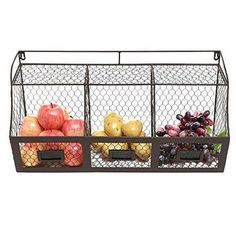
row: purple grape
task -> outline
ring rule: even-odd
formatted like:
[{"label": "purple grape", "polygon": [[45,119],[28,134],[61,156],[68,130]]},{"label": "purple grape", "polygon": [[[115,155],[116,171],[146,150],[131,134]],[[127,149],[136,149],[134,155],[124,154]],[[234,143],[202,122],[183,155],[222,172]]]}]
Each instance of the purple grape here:
[{"label": "purple grape", "polygon": [[183,149],[185,144],[183,143],[179,143],[178,145],[179,149]]},{"label": "purple grape", "polygon": [[185,114],[185,118],[188,120],[190,120],[191,116],[191,114],[188,110]]},{"label": "purple grape", "polygon": [[205,129],[201,128],[197,128],[196,131],[196,133],[200,136],[205,136],[206,132]]},{"label": "purple grape", "polygon": [[209,144],[208,147],[209,150],[213,150],[215,145],[213,144]]},{"label": "purple grape", "polygon": [[187,135],[190,137],[197,137],[198,136],[195,132],[191,132]]},{"label": "purple grape", "polygon": [[165,156],[166,154],[167,156],[167,153],[164,149],[160,149],[160,154]]},{"label": "purple grape", "polygon": [[188,135],[188,131],[184,130],[185,131],[181,131],[179,134],[179,137],[187,137]]},{"label": "purple grape", "polygon": [[198,112],[196,110],[193,114],[193,115],[196,119],[198,116]]},{"label": "purple grape", "polygon": [[171,129],[169,130],[168,131],[168,135],[172,137],[177,137],[179,133],[175,130]]},{"label": "purple grape", "polygon": [[175,130],[179,135],[180,131],[180,128],[177,126],[173,126],[172,129]]},{"label": "purple grape", "polygon": [[180,120],[184,117],[180,114],[177,114],[176,117],[176,119]]},{"label": "purple grape", "polygon": [[182,119],[180,120],[182,125],[185,125],[187,122],[186,118],[182,117],[184,118],[180,118]]},{"label": "purple grape", "polygon": [[171,155],[174,156],[177,154],[177,148],[172,148],[170,152]]},{"label": "purple grape", "polygon": [[167,144],[163,144],[161,147],[164,151],[169,152],[171,149],[172,148],[171,145]]},{"label": "purple grape", "polygon": [[210,114],[210,111],[208,110],[204,112],[203,115],[203,116],[207,118]]},{"label": "purple grape", "polygon": [[159,136],[165,136],[163,135],[167,133],[166,132],[164,128],[160,127],[159,127],[156,132],[156,135]]},{"label": "purple grape", "polygon": [[157,131],[156,134],[159,138],[160,137],[164,136],[165,133],[160,131]]},{"label": "purple grape", "polygon": [[204,124],[205,118],[204,116],[199,116],[197,120],[199,123]]},{"label": "purple grape", "polygon": [[197,121],[197,117],[193,116],[192,115],[190,119],[192,121],[190,122],[194,122]]},{"label": "purple grape", "polygon": [[192,124],[193,123],[189,122],[185,124],[185,128],[188,129],[190,129],[192,125]]},{"label": "purple grape", "polygon": [[159,158],[160,162],[163,163],[166,161],[166,157],[162,155],[160,155]]},{"label": "purple grape", "polygon": [[191,127],[192,130],[194,131],[198,128],[200,127],[200,123],[196,121],[196,122],[193,123]]},{"label": "purple grape", "polygon": [[207,120],[209,126],[213,126],[214,124],[214,123],[211,119],[207,118],[206,120]]},{"label": "purple grape", "polygon": [[182,132],[185,128],[181,123],[180,123],[179,122],[178,127],[179,127]]},{"label": "purple grape", "polygon": [[158,127],[156,131],[158,132],[159,131],[164,132],[165,130],[163,127],[159,127],[159,129]]},{"label": "purple grape", "polygon": [[198,143],[195,143],[195,146],[197,150],[202,150],[203,148],[202,144]]},{"label": "purple grape", "polygon": [[190,143],[186,143],[184,146],[187,150],[191,150],[193,146],[194,145]]},{"label": "purple grape", "polygon": [[174,129],[174,126],[172,125],[165,125],[165,129],[167,130]]}]

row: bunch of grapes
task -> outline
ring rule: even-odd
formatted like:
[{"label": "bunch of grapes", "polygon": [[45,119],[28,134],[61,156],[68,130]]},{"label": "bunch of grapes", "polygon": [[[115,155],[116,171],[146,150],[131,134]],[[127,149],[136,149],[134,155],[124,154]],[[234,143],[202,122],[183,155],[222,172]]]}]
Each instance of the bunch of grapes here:
[{"label": "bunch of grapes", "polygon": [[189,111],[184,114],[186,115],[177,114],[176,117],[180,122],[177,126],[173,125],[166,125],[163,129],[163,127],[158,128],[156,132],[156,135],[160,137],[164,136],[165,137],[203,137],[208,135],[206,129],[208,127],[213,125],[213,121],[209,118],[210,112],[209,110],[206,111],[202,113],[194,112],[192,115]]},{"label": "bunch of grapes", "polygon": [[[209,135],[207,131],[207,127],[213,126],[213,121],[209,117],[210,113],[208,110],[202,113],[194,112],[192,115],[188,110],[184,116],[180,114],[176,115],[176,118],[180,121],[177,126],[173,125],[166,125],[163,129],[163,126],[157,129],[156,135],[160,137],[204,137]],[[185,150],[202,151],[201,158],[205,163],[210,164],[216,159],[212,155],[212,151],[215,146],[210,144],[190,143],[183,143],[177,144],[171,143],[169,144],[165,144],[161,145],[160,150],[161,154],[159,160],[160,158],[160,164],[166,164],[175,162],[178,151]]]}]

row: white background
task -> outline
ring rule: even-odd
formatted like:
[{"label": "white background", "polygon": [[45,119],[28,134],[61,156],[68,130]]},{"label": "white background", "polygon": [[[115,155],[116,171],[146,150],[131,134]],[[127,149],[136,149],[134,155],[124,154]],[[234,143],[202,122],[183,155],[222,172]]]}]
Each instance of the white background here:
[{"label": "white background", "polygon": [[[13,235],[19,236],[58,235],[120,235],[193,235],[236,235],[235,219],[236,201],[235,182],[236,178],[235,139],[235,103],[236,95],[234,91],[236,74],[235,66],[236,50],[235,26],[236,18],[234,1],[200,0],[196,1],[184,0],[173,1],[167,0],[163,1],[151,0],[140,1],[118,0],[83,1],[15,0],[1,0],[0,5],[0,96],[1,110],[0,121],[1,125],[0,160],[0,235],[8,236]],[[161,173],[146,174],[118,173],[109,174],[105,173],[27,174],[15,172],[8,136],[10,105],[9,69],[14,55],[18,49],[67,49],[76,50],[95,49],[99,50],[136,49],[219,49],[223,51],[230,79],[230,113],[231,143],[225,173],[210,174],[206,173],[193,174]]]}]

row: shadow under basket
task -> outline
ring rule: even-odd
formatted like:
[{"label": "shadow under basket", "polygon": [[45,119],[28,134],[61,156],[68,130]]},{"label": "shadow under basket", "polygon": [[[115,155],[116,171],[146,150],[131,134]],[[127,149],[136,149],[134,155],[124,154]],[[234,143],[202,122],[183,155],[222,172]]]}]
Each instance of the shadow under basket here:
[{"label": "shadow under basket", "polygon": [[[10,139],[16,170],[20,172],[220,172],[224,171],[229,144],[228,97],[229,86],[228,77],[221,51],[72,51],[19,51],[14,58],[11,68],[11,106]],[[73,118],[83,119],[85,123],[85,131],[84,136],[20,136],[19,133],[22,121],[26,115],[36,115],[41,105],[51,103],[61,105]],[[197,111],[202,112],[209,109],[211,118],[214,122],[211,135],[203,137],[156,137],[156,130],[168,124],[177,125],[175,116],[190,111]],[[129,137],[91,136],[94,131],[103,129],[103,119],[109,112],[117,112],[124,120],[137,119],[142,120],[145,137]],[[76,152],[77,158],[73,158],[72,152]]]}]

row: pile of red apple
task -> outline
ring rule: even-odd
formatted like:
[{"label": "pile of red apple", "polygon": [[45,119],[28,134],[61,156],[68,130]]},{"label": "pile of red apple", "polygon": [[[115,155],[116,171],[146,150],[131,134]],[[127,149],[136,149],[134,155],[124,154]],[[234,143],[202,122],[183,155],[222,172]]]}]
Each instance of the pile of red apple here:
[{"label": "pile of red apple", "polygon": [[[84,136],[84,121],[81,119],[74,119],[70,117],[66,110],[60,107],[59,105],[50,103],[52,104],[46,105],[42,105],[39,110],[37,116],[26,116],[21,124],[20,133],[21,136]],[[64,150],[64,165],[73,166],[78,166],[82,165],[83,161],[83,156],[82,147],[80,143],[61,143],[50,142],[46,143],[28,143],[24,144],[21,148],[21,156],[23,163],[27,166],[36,166],[40,163],[37,157],[37,151],[48,150]]]}]

